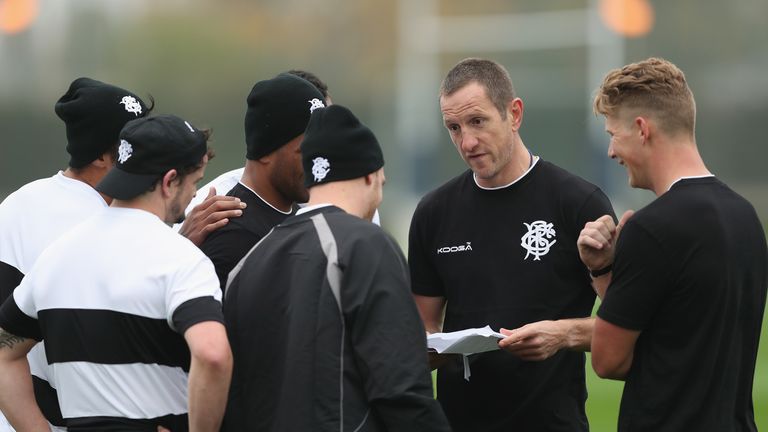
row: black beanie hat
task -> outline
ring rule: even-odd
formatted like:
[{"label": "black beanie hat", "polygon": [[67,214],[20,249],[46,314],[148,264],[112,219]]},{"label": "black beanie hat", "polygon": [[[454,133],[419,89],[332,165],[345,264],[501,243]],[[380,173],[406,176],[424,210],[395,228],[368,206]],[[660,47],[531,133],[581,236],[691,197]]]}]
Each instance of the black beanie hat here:
[{"label": "black beanie hat", "polygon": [[302,160],[305,176],[305,184],[307,188],[319,184],[358,178],[377,171],[384,165],[382,150],[374,134],[354,116],[350,110],[340,105],[333,105],[326,108],[318,109],[313,112],[301,144]]},{"label": "black beanie hat", "polygon": [[66,149],[71,156],[69,165],[74,168],[81,168],[100,156],[118,142],[118,135],[125,124],[131,120],[146,116],[148,112],[147,106],[137,95],[124,89],[85,77],[73,81],[68,90],[55,104],[55,112],[65,123],[68,143]]},{"label": "black beanie hat", "polygon": [[271,153],[303,133],[309,120],[311,112],[320,107],[324,107],[323,96],[311,83],[294,75],[283,73],[274,78],[256,83],[247,98],[247,109],[245,117],[245,132],[247,151],[246,158],[252,160],[256,160]]}]

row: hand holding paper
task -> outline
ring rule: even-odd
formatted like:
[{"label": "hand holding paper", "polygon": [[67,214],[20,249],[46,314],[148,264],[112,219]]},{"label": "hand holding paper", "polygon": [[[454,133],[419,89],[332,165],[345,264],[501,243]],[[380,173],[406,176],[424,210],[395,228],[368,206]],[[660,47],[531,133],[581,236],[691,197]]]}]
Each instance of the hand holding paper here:
[{"label": "hand holding paper", "polygon": [[446,333],[435,333],[428,335],[427,340],[428,348],[442,354],[460,354],[467,355],[500,349],[497,342],[506,336],[492,330],[488,325],[482,328],[475,328]]}]

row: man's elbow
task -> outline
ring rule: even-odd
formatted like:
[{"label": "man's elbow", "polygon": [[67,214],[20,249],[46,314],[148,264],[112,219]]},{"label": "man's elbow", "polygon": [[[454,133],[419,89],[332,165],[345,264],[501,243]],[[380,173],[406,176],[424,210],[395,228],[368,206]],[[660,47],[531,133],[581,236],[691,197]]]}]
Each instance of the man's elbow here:
[{"label": "man's elbow", "polygon": [[184,335],[190,350],[192,361],[200,366],[212,371],[227,371],[232,369],[232,354],[225,328],[221,323],[213,321],[206,321],[194,325],[187,329]]},{"label": "man's elbow", "polygon": [[216,352],[206,353],[205,359],[203,361],[209,368],[223,374],[231,373],[233,366],[233,361],[232,354],[228,346],[227,349]]},{"label": "man's elbow", "polygon": [[624,362],[608,361],[601,356],[600,354],[593,351],[592,354],[592,366],[595,372],[599,377],[604,379],[623,380],[625,377],[629,366]]},{"label": "man's elbow", "polygon": [[231,350],[227,342],[222,343],[216,343],[208,344],[192,353],[193,359],[201,366],[210,371],[223,374],[231,373],[233,365],[233,360]]}]

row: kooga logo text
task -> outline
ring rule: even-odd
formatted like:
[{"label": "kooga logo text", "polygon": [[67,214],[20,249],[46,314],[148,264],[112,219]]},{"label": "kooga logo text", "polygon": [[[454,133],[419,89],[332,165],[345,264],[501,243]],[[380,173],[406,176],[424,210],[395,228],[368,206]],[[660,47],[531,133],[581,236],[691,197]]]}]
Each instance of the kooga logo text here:
[{"label": "kooga logo text", "polygon": [[451,253],[461,252],[472,251],[471,242],[467,242],[466,245],[451,246],[447,246],[436,249],[438,254]]}]

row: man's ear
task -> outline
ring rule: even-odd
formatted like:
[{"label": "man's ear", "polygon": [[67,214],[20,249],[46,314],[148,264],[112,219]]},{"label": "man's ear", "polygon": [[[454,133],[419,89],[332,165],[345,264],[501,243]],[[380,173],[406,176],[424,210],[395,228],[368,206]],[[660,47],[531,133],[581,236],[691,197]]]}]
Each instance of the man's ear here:
[{"label": "man's ear", "polygon": [[507,115],[511,117],[512,124],[514,130],[519,130],[521,126],[522,122],[524,107],[522,99],[518,98],[515,98],[507,104]]},{"label": "man's ear", "polygon": [[369,186],[374,183],[374,178],[375,172],[367,174],[364,177],[366,186]]},{"label": "man's ear", "polygon": [[172,169],[167,172],[163,176],[161,180],[161,187],[163,195],[164,196],[168,197],[172,196],[171,189],[173,184],[178,178],[178,172],[174,169]]},{"label": "man's ear", "polygon": [[647,117],[639,116],[634,119],[635,124],[638,128],[639,134],[643,139],[643,143],[647,142],[650,138],[652,133],[652,123]]},{"label": "man's ear", "polygon": [[114,166],[115,160],[110,150],[102,154],[90,163],[99,168],[110,169]]}]

